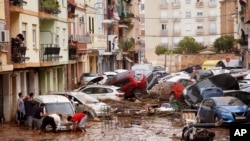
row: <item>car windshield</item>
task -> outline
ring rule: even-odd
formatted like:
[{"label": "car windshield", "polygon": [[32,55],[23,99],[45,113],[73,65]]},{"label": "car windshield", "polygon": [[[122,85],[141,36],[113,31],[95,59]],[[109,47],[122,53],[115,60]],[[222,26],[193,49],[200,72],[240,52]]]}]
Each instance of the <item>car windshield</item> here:
[{"label": "car windshield", "polygon": [[70,115],[74,114],[74,112],[70,103],[68,102],[69,103],[65,102],[67,103],[46,103],[46,112],[49,113],[53,113],[57,112],[55,113],[66,114],[70,114]]},{"label": "car windshield", "polygon": [[215,99],[215,100],[217,104],[217,106],[242,106],[245,104],[243,103],[239,100],[239,99],[231,97],[222,97],[224,98]]}]

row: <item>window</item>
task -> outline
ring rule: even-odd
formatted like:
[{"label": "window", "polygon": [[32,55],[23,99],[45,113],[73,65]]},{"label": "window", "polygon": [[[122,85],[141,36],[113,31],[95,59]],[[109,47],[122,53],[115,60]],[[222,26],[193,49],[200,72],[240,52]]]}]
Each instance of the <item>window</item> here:
[{"label": "window", "polygon": [[26,46],[27,42],[27,34],[26,36],[27,32],[27,23],[22,23],[22,34],[24,37],[24,43]]},{"label": "window", "polygon": [[167,11],[165,10],[163,11],[161,11],[161,19],[167,19]]},{"label": "window", "polygon": [[162,24],[161,26],[161,30],[162,30],[166,31],[167,29],[167,24]]},{"label": "window", "polygon": [[144,11],[144,7],[145,8],[143,3],[142,5],[141,3],[141,10]]},{"label": "window", "polygon": [[161,4],[166,4],[167,2],[167,0],[160,0]]},{"label": "window", "polygon": [[179,11],[174,11],[174,18],[177,19],[178,19],[180,15]]},{"label": "window", "polygon": [[209,15],[210,16],[216,16],[216,11],[211,9],[210,8]]},{"label": "window", "polygon": [[32,41],[34,49],[36,46],[36,28],[37,26],[36,25],[32,25]]},{"label": "window", "polygon": [[191,18],[191,12],[190,11],[186,11],[186,18]]},{"label": "window", "polygon": [[186,0],[186,4],[191,4],[191,0]]},{"label": "window", "polygon": [[166,49],[168,46],[168,39],[166,38],[162,38],[162,42],[161,40],[162,46],[164,46]]},{"label": "window", "polygon": [[214,22],[210,23],[210,32],[216,32],[216,24],[217,23]]},{"label": "window", "polygon": [[201,17],[202,15],[203,17],[203,12],[197,12],[197,16]]},{"label": "window", "polygon": [[203,26],[202,25],[198,25],[197,28],[198,29],[203,29]]}]

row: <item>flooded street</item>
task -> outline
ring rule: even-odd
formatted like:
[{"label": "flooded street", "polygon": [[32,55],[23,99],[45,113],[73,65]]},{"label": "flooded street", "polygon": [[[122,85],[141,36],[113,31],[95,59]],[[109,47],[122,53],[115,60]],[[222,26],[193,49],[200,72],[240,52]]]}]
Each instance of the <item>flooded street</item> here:
[{"label": "flooded street", "polygon": [[[79,131],[75,133],[69,131],[54,133],[49,132],[43,133],[39,135],[38,131],[32,130],[28,130],[24,127],[18,127],[8,124],[0,125],[0,140],[3,141],[181,141],[181,134],[183,127],[176,126],[166,118],[154,117],[156,118],[149,119],[142,121],[141,125],[137,125],[133,124],[127,127],[120,125],[116,125],[112,123],[99,122],[95,122],[89,121],[87,125],[87,133],[83,134]],[[212,128],[214,129],[209,129],[214,131],[216,135],[214,141],[229,141],[229,130],[222,128]]]}]

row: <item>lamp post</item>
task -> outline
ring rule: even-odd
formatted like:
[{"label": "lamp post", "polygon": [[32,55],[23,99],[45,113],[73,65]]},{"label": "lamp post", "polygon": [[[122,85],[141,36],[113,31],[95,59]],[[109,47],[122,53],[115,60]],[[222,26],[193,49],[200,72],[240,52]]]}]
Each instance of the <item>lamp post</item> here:
[{"label": "lamp post", "polygon": [[172,68],[172,52],[173,54],[172,50],[174,47],[174,30],[175,26],[176,18],[173,19],[173,24],[172,37],[172,46],[170,50],[170,67],[169,71],[171,74],[172,70],[171,71]]}]

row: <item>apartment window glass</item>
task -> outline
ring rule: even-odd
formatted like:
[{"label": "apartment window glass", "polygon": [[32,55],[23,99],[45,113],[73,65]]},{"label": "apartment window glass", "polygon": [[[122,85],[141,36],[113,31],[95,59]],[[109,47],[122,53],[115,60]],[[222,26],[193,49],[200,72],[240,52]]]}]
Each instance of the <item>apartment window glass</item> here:
[{"label": "apartment window glass", "polygon": [[198,24],[197,27],[197,29],[203,29],[203,25],[202,24]]},{"label": "apartment window glass", "polygon": [[36,37],[37,39],[36,34],[36,30],[37,32],[36,28],[37,26],[36,25],[32,25],[32,41],[34,49],[36,46]]},{"label": "apartment window glass", "polygon": [[162,24],[161,27],[162,30],[165,31],[167,30],[167,24]]},{"label": "apartment window glass", "polygon": [[186,0],[185,3],[187,4],[191,4],[191,0]]},{"label": "apartment window glass", "polygon": [[212,22],[209,24],[210,28],[210,32],[214,32],[212,33],[216,32],[216,23],[214,22]]},{"label": "apartment window glass", "polygon": [[144,8],[144,4],[141,4],[141,10],[144,11],[145,7]]},{"label": "apartment window glass", "polygon": [[162,10],[161,13],[161,19],[167,19],[167,11],[166,10]]},{"label": "apartment window glass", "polygon": [[169,39],[165,38],[160,39],[163,41],[161,41],[162,47],[163,45],[166,49],[168,46],[168,40]]},{"label": "apartment window glass", "polygon": [[191,18],[191,12],[190,11],[186,11],[186,18]]},{"label": "apartment window glass", "polygon": [[27,23],[22,23],[22,30],[21,28],[22,32],[23,35],[25,40],[24,41],[25,46],[27,43]]},{"label": "apartment window glass", "polygon": [[199,12],[201,11],[197,12],[197,16],[200,17],[204,16],[203,15],[203,12]]},{"label": "apartment window glass", "polygon": [[212,16],[216,16],[216,11],[211,9],[210,8],[209,15]]},{"label": "apartment window glass", "polygon": [[185,26],[185,30],[187,31],[191,31],[192,29],[192,24],[190,23],[186,23]]},{"label": "apartment window glass", "polygon": [[177,19],[181,16],[180,15],[179,11],[174,11],[174,18]]},{"label": "apartment window glass", "polygon": [[166,4],[167,2],[167,0],[160,0],[161,4]]}]

